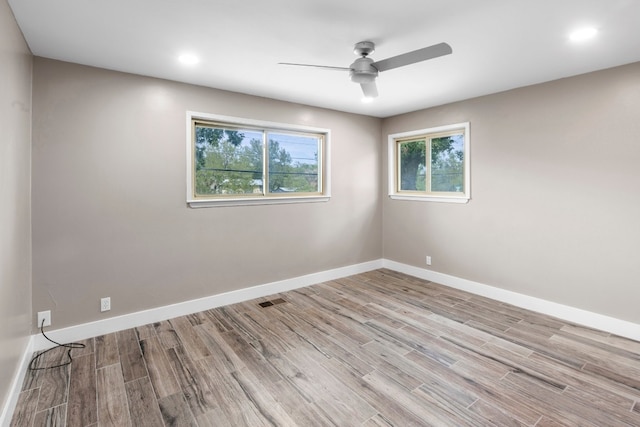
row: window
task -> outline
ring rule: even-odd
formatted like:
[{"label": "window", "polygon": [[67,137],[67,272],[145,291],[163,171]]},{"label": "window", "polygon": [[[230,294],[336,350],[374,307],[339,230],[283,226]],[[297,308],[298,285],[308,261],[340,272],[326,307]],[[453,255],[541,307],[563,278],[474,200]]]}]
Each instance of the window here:
[{"label": "window", "polygon": [[329,198],[328,167],[328,130],[309,127],[266,122],[188,112],[187,116],[188,124],[188,190],[187,201],[190,207],[203,207],[225,205],[292,203],[304,201],[325,201]]},{"label": "window", "polygon": [[434,201],[465,203],[470,199],[469,144],[469,122],[397,134],[389,135],[389,196],[394,199]]}]

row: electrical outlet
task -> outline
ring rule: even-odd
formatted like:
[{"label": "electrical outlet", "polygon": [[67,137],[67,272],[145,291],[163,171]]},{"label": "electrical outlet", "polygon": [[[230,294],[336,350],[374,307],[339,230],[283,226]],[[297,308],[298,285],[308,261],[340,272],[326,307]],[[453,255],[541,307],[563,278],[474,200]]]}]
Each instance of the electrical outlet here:
[{"label": "electrical outlet", "polygon": [[110,297],[104,297],[106,298],[101,298],[101,312],[109,311],[111,308]]},{"label": "electrical outlet", "polygon": [[432,262],[431,257],[432,256],[426,256],[426,265],[431,265]]},{"label": "electrical outlet", "polygon": [[37,315],[37,328],[49,326],[51,325],[51,312],[52,311],[48,310],[46,311],[38,312]]}]

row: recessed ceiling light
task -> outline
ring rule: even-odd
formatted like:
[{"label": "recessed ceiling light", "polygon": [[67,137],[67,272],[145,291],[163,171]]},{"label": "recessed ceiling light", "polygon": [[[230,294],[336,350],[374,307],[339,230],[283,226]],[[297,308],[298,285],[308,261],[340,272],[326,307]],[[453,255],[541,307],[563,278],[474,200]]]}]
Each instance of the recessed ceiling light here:
[{"label": "recessed ceiling light", "polygon": [[362,103],[370,103],[374,101],[374,98],[372,97],[365,97],[367,96],[361,98],[361,100]]},{"label": "recessed ceiling light", "polygon": [[182,64],[187,65],[194,65],[198,63],[199,62],[199,58],[192,54],[183,54],[178,57],[178,59]]},{"label": "recessed ceiling light", "polygon": [[597,28],[593,27],[582,28],[577,30],[573,32],[569,35],[570,40],[577,42],[584,41],[595,37],[598,32]]}]

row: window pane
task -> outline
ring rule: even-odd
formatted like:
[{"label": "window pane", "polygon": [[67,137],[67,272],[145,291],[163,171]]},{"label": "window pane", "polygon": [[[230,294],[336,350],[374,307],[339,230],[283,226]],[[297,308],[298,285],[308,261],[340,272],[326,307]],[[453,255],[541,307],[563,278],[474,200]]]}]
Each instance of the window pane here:
[{"label": "window pane", "polygon": [[319,153],[321,138],[313,136],[277,133],[268,133],[268,141],[269,163],[268,167],[269,177],[269,193],[316,193],[321,191],[318,172],[319,168]]},{"label": "window pane", "polygon": [[195,125],[195,181],[196,195],[224,195],[262,193],[263,148],[262,133],[251,130],[229,129]]},{"label": "window pane", "polygon": [[426,145],[425,140],[402,142],[398,145],[400,164],[400,191],[424,191],[426,186]]},{"label": "window pane", "polygon": [[464,192],[464,134],[455,134],[449,136],[431,139],[431,191],[438,192]]}]

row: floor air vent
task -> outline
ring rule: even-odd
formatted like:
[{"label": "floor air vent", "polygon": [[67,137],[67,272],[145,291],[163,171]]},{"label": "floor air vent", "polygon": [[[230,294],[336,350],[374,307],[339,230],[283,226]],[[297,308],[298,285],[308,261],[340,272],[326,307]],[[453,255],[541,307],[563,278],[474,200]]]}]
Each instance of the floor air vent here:
[{"label": "floor air vent", "polygon": [[275,305],[287,302],[285,300],[281,298],[277,298],[277,299],[266,301],[258,304],[263,308],[264,308]]}]

